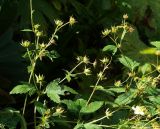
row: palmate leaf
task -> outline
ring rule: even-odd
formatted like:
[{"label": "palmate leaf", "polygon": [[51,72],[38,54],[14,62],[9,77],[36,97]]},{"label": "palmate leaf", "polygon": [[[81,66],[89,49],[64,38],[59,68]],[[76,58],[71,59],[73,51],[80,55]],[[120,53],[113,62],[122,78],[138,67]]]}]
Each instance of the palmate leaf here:
[{"label": "palmate leaf", "polygon": [[23,94],[27,93],[32,90],[36,88],[35,87],[31,85],[27,84],[21,84],[23,85],[18,85],[12,89],[13,90],[9,93],[12,94]]},{"label": "palmate leaf", "polygon": [[53,101],[57,103],[60,103],[61,102],[60,97],[60,95],[64,95],[64,93],[61,89],[60,85],[59,84],[59,79],[55,80],[49,83],[46,88],[46,93],[49,98]]}]

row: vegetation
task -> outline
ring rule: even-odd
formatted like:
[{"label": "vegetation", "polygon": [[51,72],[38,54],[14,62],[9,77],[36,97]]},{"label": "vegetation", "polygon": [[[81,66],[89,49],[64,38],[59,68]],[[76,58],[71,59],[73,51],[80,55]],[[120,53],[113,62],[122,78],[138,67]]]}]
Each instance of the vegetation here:
[{"label": "vegetation", "polygon": [[48,128],[53,129],[140,129],[160,129],[160,93],[159,82],[160,78],[159,74],[160,72],[159,55],[160,57],[159,24],[160,15],[159,12],[159,0],[152,1],[148,0],[125,0],[121,1],[111,0],[91,0],[87,1],[69,0],[2,0],[0,3],[0,16],[1,26],[0,39],[0,72],[0,80],[1,84],[0,91],[0,128],[5,129],[25,129],[29,128],[38,129],[44,129]]}]

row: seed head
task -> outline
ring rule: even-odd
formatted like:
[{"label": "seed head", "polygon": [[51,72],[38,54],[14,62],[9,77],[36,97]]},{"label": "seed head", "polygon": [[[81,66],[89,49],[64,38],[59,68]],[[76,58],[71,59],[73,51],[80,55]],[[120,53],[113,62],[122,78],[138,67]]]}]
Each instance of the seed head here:
[{"label": "seed head", "polygon": [[111,31],[112,30],[106,29],[102,31],[102,35],[105,37],[109,35]]},{"label": "seed head", "polygon": [[30,41],[24,41],[21,43],[21,47],[22,46],[26,48],[28,48],[30,45],[31,44]]},{"label": "seed head", "polygon": [[72,15],[69,19],[69,23],[71,26],[76,23],[76,21],[74,17]]},{"label": "seed head", "polygon": [[55,20],[55,24],[58,26],[62,26],[63,25],[63,21],[59,20]]},{"label": "seed head", "polygon": [[128,19],[128,15],[126,14],[124,14],[123,17],[123,19]]}]

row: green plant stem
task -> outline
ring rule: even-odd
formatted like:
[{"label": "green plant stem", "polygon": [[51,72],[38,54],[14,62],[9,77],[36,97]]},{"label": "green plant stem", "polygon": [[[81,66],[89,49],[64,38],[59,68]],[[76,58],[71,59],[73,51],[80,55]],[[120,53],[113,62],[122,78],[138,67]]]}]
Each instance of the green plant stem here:
[{"label": "green plant stem", "polygon": [[[84,61],[79,62],[70,72],[72,74],[76,68],[80,66],[83,62]],[[66,78],[65,76],[59,83],[59,84],[63,82]]]},{"label": "green plant stem", "polygon": [[108,117],[106,116],[104,116],[100,118],[92,121],[88,123],[92,124],[102,120]]},{"label": "green plant stem", "polygon": [[30,13],[31,23],[32,29],[34,32],[34,28],[33,15],[33,6],[32,2],[33,4],[32,0],[30,0]]},{"label": "green plant stem", "polygon": [[[36,119],[36,106],[34,106],[34,125],[35,129],[36,129],[37,122]],[[36,100],[37,101],[39,101],[39,97],[40,99],[39,95]]]},{"label": "green plant stem", "polygon": [[[87,100],[86,107],[88,105],[96,90],[97,86],[99,83],[101,79],[101,77],[99,77],[96,83],[90,96],[89,97],[88,102]],[[112,60],[112,57],[109,62],[105,67],[104,65],[104,68],[102,72],[102,76],[103,74],[110,64]]]}]

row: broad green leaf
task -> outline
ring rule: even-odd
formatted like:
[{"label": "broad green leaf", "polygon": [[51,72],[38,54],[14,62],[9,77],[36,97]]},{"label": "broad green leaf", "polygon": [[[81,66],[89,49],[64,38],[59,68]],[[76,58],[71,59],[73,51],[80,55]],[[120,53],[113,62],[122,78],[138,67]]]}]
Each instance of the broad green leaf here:
[{"label": "broad green leaf", "polygon": [[112,52],[112,53],[114,56],[117,51],[117,47],[113,45],[108,45],[104,47],[102,51],[105,52]]},{"label": "broad green leaf", "polygon": [[59,94],[60,95],[64,95],[64,93],[61,88],[59,84],[59,80],[55,80],[53,81],[47,85],[46,90],[47,96],[53,101],[57,103],[60,103],[61,102]]},{"label": "broad green leaf", "polygon": [[102,91],[110,95],[114,96],[114,94],[111,90],[110,92],[109,90],[104,88],[103,86],[99,85],[97,87],[96,85],[96,90]]},{"label": "broad green leaf", "polygon": [[54,61],[52,60],[60,57],[60,56],[57,51],[53,50],[51,51],[47,51],[46,56],[52,61]]},{"label": "broad green leaf", "polygon": [[18,85],[12,89],[13,90],[9,93],[12,94],[24,94],[28,92],[33,89],[33,86],[25,84],[21,84],[23,85]]},{"label": "broad green leaf", "polygon": [[82,113],[93,113],[102,107],[103,103],[102,101],[94,101],[96,102],[91,102],[91,103],[83,107],[82,108],[80,111]]},{"label": "broad green leaf", "polygon": [[64,85],[63,90],[65,93],[66,91],[71,93],[74,94],[78,94],[78,92],[77,92],[73,89],[67,86],[65,86]]},{"label": "broad green leaf", "polygon": [[36,109],[41,115],[44,115],[47,110],[46,106],[45,106],[40,102],[36,101],[35,103]]},{"label": "broad green leaf", "polygon": [[152,67],[149,63],[145,63],[145,64],[139,67],[139,70],[143,75],[152,71]]},{"label": "broad green leaf", "polygon": [[75,112],[76,113],[80,111],[82,107],[84,107],[86,105],[87,101],[82,99],[77,99],[76,101],[68,100],[63,100],[62,103],[66,104],[69,111],[70,110],[71,112]]},{"label": "broad green leaf", "polygon": [[123,54],[120,59],[119,57],[119,60],[121,63],[132,71],[138,66],[139,66],[139,63],[135,61],[134,61],[128,57],[127,56],[123,56]]},{"label": "broad green leaf", "polygon": [[121,87],[113,88],[115,87],[107,89],[110,91],[112,91],[116,93],[121,93],[125,92],[125,88]]},{"label": "broad green leaf", "polygon": [[88,124],[84,124],[85,129],[102,129],[102,127],[101,127],[96,124],[86,123]]},{"label": "broad green leaf", "polygon": [[[27,129],[27,125],[24,118],[19,112],[19,111],[14,110],[16,109],[9,108],[5,108],[7,109],[0,110],[0,124],[5,125],[5,127],[9,128],[10,129],[15,129],[19,128],[24,129]],[[18,123],[20,123],[19,126],[20,125],[18,128],[17,124],[18,126]]]},{"label": "broad green leaf", "polygon": [[151,44],[157,48],[160,49],[160,41],[152,41]]},{"label": "broad green leaf", "polygon": [[133,101],[133,97],[134,99],[137,95],[135,91],[129,91],[127,92],[122,94],[117,97],[114,102],[116,103],[114,104],[121,105],[125,105],[131,103]]}]

